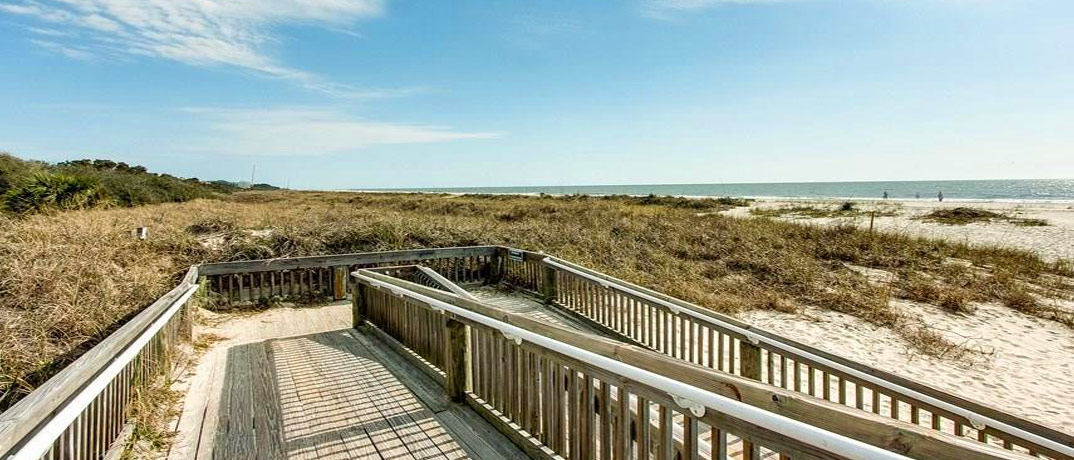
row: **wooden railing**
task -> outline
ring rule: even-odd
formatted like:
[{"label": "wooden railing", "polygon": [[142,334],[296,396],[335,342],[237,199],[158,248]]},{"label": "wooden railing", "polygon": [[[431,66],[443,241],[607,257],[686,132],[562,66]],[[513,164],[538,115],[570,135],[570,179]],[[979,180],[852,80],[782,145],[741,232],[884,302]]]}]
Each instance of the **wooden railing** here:
[{"label": "wooden railing", "polygon": [[493,246],[445,248],[378,252],[205,264],[200,266],[200,274],[212,295],[208,307],[225,309],[245,303],[268,304],[279,301],[294,301],[307,302],[345,299],[348,291],[347,274],[358,269],[419,263],[458,283],[484,283],[497,274],[494,261],[498,248]]},{"label": "wooden railing", "polygon": [[[904,458],[899,453],[922,459],[979,459],[1022,458],[1022,455],[863,412],[853,412],[836,404],[798,396],[792,392],[770,391],[771,387],[682,361],[668,360],[656,352],[516,315],[455,295],[448,289],[426,287],[366,270],[355,272],[356,323],[375,328],[403,347],[420,352],[420,365],[432,366],[443,378],[447,393],[457,400],[466,401],[535,458],[606,459],[791,458]],[[440,347],[429,347],[427,337],[403,332],[382,320],[394,309],[392,320],[419,330],[439,329]],[[794,409],[796,418],[781,416],[757,407],[763,398]],[[820,429],[825,426],[842,429],[846,435]]]},{"label": "wooden railing", "polygon": [[[419,288],[477,309],[487,308],[454,284],[507,282],[618,336],[623,342],[607,343],[602,339],[568,333],[555,339],[578,348],[601,347],[603,357],[616,360],[630,342],[679,360],[643,361],[664,371],[672,367],[686,384],[874,445],[903,444],[915,458],[1004,458],[977,455],[962,457],[933,453],[958,445],[954,452],[977,452],[928,433],[954,434],[1040,456],[1071,459],[1072,437],[995,410],[756,329],[686,302],[541,254],[494,246],[481,246],[207,264],[190,268],[181,283],[22,401],[0,415],[0,458],[97,459],[120,439],[136,391],[166,369],[175,344],[190,337],[190,299],[201,285],[200,305],[223,309],[245,302],[344,299],[350,289],[368,289],[361,283],[350,284],[347,274],[360,269],[415,265],[405,277]],[[610,440],[603,444],[601,427],[590,425],[598,449],[616,444],[614,419],[640,417],[648,410],[654,430],[632,428],[632,445],[661,449],[660,410],[672,415],[673,452],[690,455],[696,443],[699,453],[739,449],[747,459],[765,450],[821,455],[800,441],[789,441],[727,416],[690,417],[686,409],[651,391],[657,386],[611,374],[602,366],[583,366],[572,355],[503,337],[503,328],[481,322],[448,321],[426,302],[378,290],[353,297],[355,312],[369,307],[365,317],[405,345],[451,390],[474,384],[454,394],[510,426],[533,429],[537,451],[571,454],[571,444],[587,438],[553,440],[572,425],[558,431],[534,426],[533,411],[559,410],[526,391],[527,382],[548,382],[564,374],[562,392],[556,384],[549,398],[572,402],[571,374],[576,392],[593,395],[593,413],[575,412],[579,420],[607,420]],[[458,371],[463,354],[478,365],[465,374]],[[477,347],[467,352],[449,345],[459,343],[461,335]],[[528,329],[556,335],[551,325],[527,324]],[[509,374],[496,369],[510,360]],[[560,420],[550,413],[535,420]],[[570,424],[570,408],[564,405],[565,419]],[[624,400],[630,415],[618,410]],[[523,324],[526,318],[512,318],[509,322]],[[831,406],[854,409],[838,413]],[[675,366],[695,366],[690,372]],[[628,397],[619,399],[620,387]],[[734,393],[719,393],[730,386]]]},{"label": "wooden railing", "polygon": [[143,389],[169,369],[176,345],[192,337],[190,298],[200,289],[199,304],[211,308],[227,308],[244,302],[305,301],[345,298],[349,291],[347,273],[356,269],[418,262],[436,269],[436,273],[421,273],[426,277],[441,276],[459,283],[484,282],[497,274],[493,262],[497,247],[475,247],[428,249],[208,264],[191,267],[178,285],[26,397],[0,415],[0,459],[61,459],[84,460],[97,459],[122,447],[129,428],[131,403]]},{"label": "wooden railing", "polygon": [[131,404],[138,394],[171,369],[171,360],[178,344],[191,338],[191,309],[189,300],[197,290],[197,267],[192,267],[180,284],[19,402],[0,415],[0,459],[60,459],[85,460],[101,458],[109,449],[122,449],[121,436],[128,424]]},{"label": "wooden railing", "polygon": [[876,414],[1035,456],[1056,459],[1074,459],[1074,437],[997,410],[772,334],[703,308],[562,260],[526,251],[512,250],[517,262],[505,269],[504,280],[519,280],[519,287],[595,326],[619,334],[622,338],[672,357]]}]

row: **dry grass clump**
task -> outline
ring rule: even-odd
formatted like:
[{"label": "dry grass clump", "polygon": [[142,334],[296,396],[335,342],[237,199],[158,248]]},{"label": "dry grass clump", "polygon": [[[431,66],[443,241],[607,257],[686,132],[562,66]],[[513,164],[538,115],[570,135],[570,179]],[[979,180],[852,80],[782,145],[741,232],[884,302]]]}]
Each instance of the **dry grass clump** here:
[{"label": "dry grass clump", "polygon": [[192,223],[187,227],[187,231],[195,235],[205,235],[230,232],[239,228],[240,226],[231,220],[218,216],[210,216]]},{"label": "dry grass clump", "polygon": [[650,195],[640,197],[620,195],[607,196],[603,198],[631,204],[650,205],[690,209],[701,211],[721,211],[736,207],[750,206],[754,200],[749,199],[732,197],[702,198],[692,198],[669,196],[659,196],[650,194]]},{"label": "dry grass clump", "polygon": [[870,210],[861,209],[857,203],[848,201],[832,206],[802,205],[792,205],[773,208],[755,208],[750,210],[750,214],[761,217],[821,218],[833,218],[866,217],[870,216],[883,217],[897,216],[898,212],[894,207],[888,206]]},{"label": "dry grass clump", "polygon": [[170,380],[163,379],[150,385],[135,386],[132,390],[132,394],[130,410],[133,430],[122,455],[123,459],[157,458],[160,451],[170,445],[176,433],[168,427],[167,423],[179,415],[179,402],[182,397],[182,393],[172,389]]},{"label": "dry grass clump", "polygon": [[966,289],[937,281],[932,278],[924,276],[912,272],[898,279],[896,284],[899,289],[900,297],[909,300],[937,305],[947,311],[954,313],[971,313],[977,309],[970,303],[973,298]]},{"label": "dry grass clump", "polygon": [[932,357],[961,361],[971,358],[974,352],[965,346],[949,340],[937,331],[922,324],[907,326],[901,334],[910,346],[912,352],[919,352]]},{"label": "dry grass clump", "polygon": [[[189,233],[184,232],[192,206],[169,204],[143,208],[68,212],[52,215],[38,215],[16,220],[0,218],[0,375],[0,408],[7,407],[81,354],[133,314],[172,288],[179,274],[189,265],[207,254]],[[152,229],[149,241],[140,241],[130,236],[131,229],[149,225]]]},{"label": "dry grass clump", "polygon": [[[890,306],[891,288],[871,283],[866,277],[845,267],[850,264],[888,271],[901,279],[920,272],[936,285],[937,295],[907,294],[963,312],[972,301],[999,300],[1009,286],[1037,283],[1046,277],[1070,277],[1070,266],[1045,262],[1026,252],[975,247],[895,234],[871,233],[849,226],[810,226],[768,219],[741,219],[697,212],[692,206],[646,202],[644,197],[540,197],[377,193],[249,192],[218,199],[126,209],[80,211],[16,220],[0,220],[0,387],[0,408],[8,406],[171,287],[191,263],[429,247],[499,244],[543,251],[727,314],[758,308],[792,312],[804,304],[843,312],[875,324],[913,333],[900,311]],[[147,242],[129,237],[131,228],[149,226]],[[1074,288],[1053,281],[1054,291],[1069,294]],[[974,268],[951,268],[951,259],[964,260]]]},{"label": "dry grass clump", "polygon": [[920,217],[921,220],[935,222],[950,225],[965,225],[970,223],[979,222],[986,223],[994,221],[1005,221],[1018,226],[1045,226],[1049,225],[1047,221],[1041,219],[1025,218],[1021,218],[977,208],[965,207],[955,207],[957,208],[936,209]]}]

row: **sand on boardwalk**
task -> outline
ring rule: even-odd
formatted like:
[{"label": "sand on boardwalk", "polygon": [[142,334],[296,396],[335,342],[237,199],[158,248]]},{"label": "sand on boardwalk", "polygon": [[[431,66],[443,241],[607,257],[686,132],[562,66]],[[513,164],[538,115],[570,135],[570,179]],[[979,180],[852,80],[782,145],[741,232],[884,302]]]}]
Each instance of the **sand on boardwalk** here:
[{"label": "sand on boardwalk", "polygon": [[[879,231],[895,232],[976,244],[1028,250],[1038,253],[1047,260],[1065,259],[1074,261],[1074,203],[1064,202],[1042,202],[954,201],[894,200],[852,200],[859,209],[866,211],[877,209],[897,211],[897,216],[876,216],[874,226]],[[1049,226],[1021,226],[1001,221],[974,223],[963,225],[950,225],[920,220],[921,216],[939,208],[971,207],[984,209],[1019,218],[1043,219]],[[782,199],[759,199],[749,207],[734,208],[723,214],[739,217],[749,216],[752,208],[768,209],[799,205],[823,207],[834,207],[846,200]],[[822,218],[785,217],[781,219],[810,224],[852,223],[864,227],[869,225],[869,216]]]},{"label": "sand on boardwalk", "polygon": [[[914,318],[956,343],[977,351],[967,358],[951,359],[929,357],[916,352],[893,330],[872,325],[846,314],[809,307],[796,314],[754,310],[740,315],[740,319],[772,332],[990,406],[1069,433],[1074,433],[1074,405],[1067,403],[1066,396],[1074,391],[1074,329],[1055,322],[1030,316],[995,303],[976,304],[977,310],[970,315],[952,314],[932,305],[900,300],[893,304],[909,317]],[[878,231],[896,232],[963,242],[1029,250],[1049,260],[1063,259],[1074,260],[1074,203],[933,201],[903,200],[854,201],[859,209],[894,209],[899,215],[892,217],[877,217],[874,224]],[[965,225],[947,225],[915,219],[935,209],[960,206],[982,208],[1020,218],[1045,219],[1050,225],[1041,227],[1019,226],[1005,222],[974,223]],[[752,208],[776,208],[797,205],[835,206],[843,200],[762,200],[753,203]],[[787,218],[782,219],[809,224],[851,223],[868,227],[869,217],[837,218]],[[750,216],[750,208],[738,208],[724,213],[741,217]]]}]

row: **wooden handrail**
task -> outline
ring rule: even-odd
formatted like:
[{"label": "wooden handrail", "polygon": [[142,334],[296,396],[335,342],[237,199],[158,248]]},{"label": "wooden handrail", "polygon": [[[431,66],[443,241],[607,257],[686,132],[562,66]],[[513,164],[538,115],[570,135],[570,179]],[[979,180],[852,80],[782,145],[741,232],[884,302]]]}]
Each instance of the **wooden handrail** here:
[{"label": "wooden handrail", "polygon": [[670,360],[662,354],[645,348],[565,328],[558,325],[507,312],[481,302],[468,300],[448,292],[366,270],[358,270],[354,276],[393,286],[395,294],[406,296],[410,293],[441,303],[447,303],[554,340],[633,366],[648,370],[684,383],[805,423],[914,458],[944,460],[969,459],[1022,459],[1024,455],[992,447],[963,438],[821,400],[680,360]]},{"label": "wooden handrail", "polygon": [[199,265],[199,274],[203,276],[260,272],[309,268],[323,268],[348,265],[393,263],[432,258],[454,258],[468,256],[492,256],[496,254],[498,246],[471,246],[461,247],[386,251],[320,256],[313,256],[212,263]]},{"label": "wooden handrail", "polygon": [[[873,382],[884,389],[904,397],[903,401],[914,401],[916,405],[931,411],[938,411],[946,417],[963,417],[963,423],[984,424],[988,434],[1009,441],[1016,440],[1032,450],[1061,458],[1074,458],[1074,437],[1056,430],[1003,412],[983,404],[965,399],[942,391],[791,340],[754,327],[732,318],[675,298],[545,254],[522,251],[526,256],[550,267],[590,281],[606,289],[610,289],[655,306],[660,306],[677,315],[684,314],[745,341],[755,342],[762,341],[772,346],[773,351],[780,353],[790,352],[794,359],[813,357],[808,363],[826,371],[840,372],[841,367],[854,382]],[[549,295],[545,292],[533,292],[545,298]]]},{"label": "wooden handrail", "polygon": [[[410,250],[206,264],[191,267],[178,285],[21,401],[0,415],[0,459],[20,451],[47,422],[80,397],[107,368],[132,345],[204,277],[239,277],[243,275],[269,272],[308,269],[318,270],[371,265],[470,257],[483,270],[476,280],[470,276],[467,281],[519,281],[527,284],[526,288],[548,300],[555,297],[556,278],[540,271],[540,262],[550,256],[501,246],[474,246],[468,247]],[[495,318],[553,335],[566,343],[581,340],[615,359],[641,359],[656,369],[681,371],[685,382],[745,400],[757,407],[804,421],[821,411],[833,419],[866,420],[853,426],[845,426],[823,419],[812,420],[819,426],[839,430],[862,430],[868,433],[850,434],[872,443],[884,443],[872,428],[877,424],[900,426],[896,421],[814,398],[803,398],[801,394],[715,371],[683,361],[669,360],[664,355],[651,351],[642,354],[620,343],[601,338],[557,331],[554,326],[487,310],[485,314],[500,314]],[[986,417],[991,420],[1058,443],[1035,451],[1057,458],[1071,458],[1066,449],[1074,449],[1074,437],[986,406],[770,333],[695,305],[559,259],[554,261],[601,281],[596,282],[629,290],[709,324],[726,324],[772,343],[792,347],[796,352],[809,354]],[[914,428],[900,434],[889,432],[888,442],[904,442],[908,435],[914,447],[911,452],[932,452],[936,445],[923,432],[934,435],[938,432],[912,424],[904,424]],[[434,299],[481,311],[490,308],[470,298],[417,285],[417,290]],[[957,444],[969,454],[982,445],[956,436],[967,445]],[[990,428],[988,434],[1005,440],[1021,438]],[[523,268],[522,277],[507,273],[509,267]],[[938,454],[927,458],[956,458]],[[426,269],[421,273],[435,280]]]},{"label": "wooden handrail", "polygon": [[181,283],[156,301],[12,407],[0,414],[0,458],[38,458],[49,449],[55,439],[35,436],[47,428],[50,435],[55,435],[57,429],[63,430],[101,390],[99,379],[108,369],[127,364],[117,362],[122,356],[132,356],[141,350],[132,348],[149,339],[148,335],[161,320],[170,320],[165,315],[174,315],[178,310],[176,306],[181,306],[197,288],[198,267],[190,268]]}]

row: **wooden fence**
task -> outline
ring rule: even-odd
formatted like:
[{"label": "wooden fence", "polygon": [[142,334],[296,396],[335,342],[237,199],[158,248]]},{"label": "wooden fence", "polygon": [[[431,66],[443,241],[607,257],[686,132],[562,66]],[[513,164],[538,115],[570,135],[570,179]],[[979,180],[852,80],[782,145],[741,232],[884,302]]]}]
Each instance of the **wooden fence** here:
[{"label": "wooden fence", "polygon": [[192,267],[180,284],[19,402],[0,415],[0,459],[56,459],[87,460],[100,458],[109,450],[122,448],[121,437],[127,427],[132,403],[147,386],[158,382],[163,373],[171,371],[171,359],[178,344],[191,338],[191,298],[197,290],[197,267]]},{"label": "wooden fence", "polygon": [[[0,415],[0,458],[96,459],[117,443],[128,420],[132,398],[167,367],[174,346],[190,336],[190,298],[201,287],[200,303],[211,308],[228,308],[243,303],[343,299],[350,291],[348,274],[359,269],[422,265],[407,274],[392,273],[455,299],[485,309],[454,284],[504,282],[524,290],[629,342],[677,360],[645,361],[650,366],[672,366],[686,382],[709,393],[733,385],[741,401],[801,421],[827,410],[814,424],[877,445],[900,443],[917,446],[906,452],[930,453],[916,458],[960,458],[931,454],[936,446],[951,446],[949,440],[938,441],[928,433],[1002,446],[1013,452],[1058,459],[1074,459],[1074,438],[996,410],[747,326],[702,308],[546,255],[497,246],[479,246],[207,264],[190,268],[181,283],[15,406]],[[594,436],[596,451],[623,443],[615,438],[621,418],[633,419],[631,449],[662,450],[661,411],[672,415],[674,452],[691,456],[695,443],[699,453],[738,448],[747,459],[764,450],[811,455],[817,452],[800,444],[746,431],[735,420],[694,417],[646,385],[573,360],[571,356],[504,336],[501,328],[464,321],[451,322],[426,303],[379,291],[353,297],[356,312],[368,298],[368,319],[409,347],[450,388],[461,388],[459,381],[474,382],[469,391],[455,393],[512,427],[532,428],[540,451],[584,455],[583,440]],[[549,401],[574,401],[575,393],[594,395],[593,412],[573,412],[580,424],[590,419],[610,423],[606,440],[600,426],[585,424],[587,437],[559,438],[573,427],[571,406],[563,406],[565,424],[537,429],[531,414],[560,407],[527,392],[527,384],[560,381],[564,386],[553,385]],[[568,334],[557,339],[568,344],[596,346],[602,343]],[[478,365],[463,378],[457,370],[462,353]],[[457,344],[463,334],[475,348],[465,353],[444,344]],[[654,430],[640,429],[636,419],[648,410]],[[607,357],[626,349],[603,343]],[[838,423],[848,418],[871,429]],[[677,367],[677,362],[697,368],[688,372]],[[529,325],[555,335],[545,324]],[[906,421],[907,429],[895,429],[896,421]],[[834,412],[829,403],[853,412]],[[493,364],[508,365],[506,375]],[[561,420],[549,412],[547,421]]]},{"label": "wooden fence", "polygon": [[1038,457],[1058,459],[1074,459],[1074,437],[988,407],[754,328],[731,318],[674,298],[544,254],[513,250],[516,262],[506,265],[504,279],[516,282],[519,287],[595,326],[669,356],[862,410]]},{"label": "wooden fence", "polygon": [[348,273],[359,269],[419,263],[460,284],[485,283],[495,276],[497,268],[494,263],[498,248],[491,246],[464,247],[394,251],[325,256],[291,258],[206,264],[199,267],[211,296],[210,307],[221,309],[247,303],[268,304],[285,301],[309,302],[345,299],[348,292]]},{"label": "wooden fence", "polygon": [[[719,373],[684,361],[670,360],[655,352],[516,315],[439,290],[365,270],[355,272],[356,322],[370,325],[420,356],[419,365],[434,367],[452,398],[465,401],[536,458],[599,459],[626,459],[827,458],[903,458],[890,451],[924,459],[978,459],[1023,458],[1022,455],[897,421],[784,392],[759,391],[764,385],[739,377],[721,377]],[[744,406],[754,411],[761,397],[798,408],[797,420],[761,410],[761,415],[736,412]],[[826,424],[846,431],[847,436],[817,429]],[[429,347],[429,336],[435,336],[440,346]],[[414,334],[411,330],[428,331],[437,329],[441,332]],[[398,330],[399,323],[408,325],[410,330]],[[801,432],[806,425],[812,434]]]},{"label": "wooden fence", "polygon": [[435,267],[437,273],[420,276],[441,276],[460,283],[486,282],[495,273],[492,261],[498,248],[487,246],[385,252],[207,264],[191,267],[179,284],[33,392],[0,415],[0,459],[57,459],[86,460],[97,459],[122,447],[130,426],[131,404],[146,387],[171,368],[171,359],[178,344],[192,338],[191,297],[200,290],[199,303],[209,308],[227,308],[240,303],[342,299],[349,293],[347,272],[360,268],[419,262],[428,267]]}]

